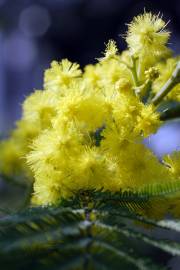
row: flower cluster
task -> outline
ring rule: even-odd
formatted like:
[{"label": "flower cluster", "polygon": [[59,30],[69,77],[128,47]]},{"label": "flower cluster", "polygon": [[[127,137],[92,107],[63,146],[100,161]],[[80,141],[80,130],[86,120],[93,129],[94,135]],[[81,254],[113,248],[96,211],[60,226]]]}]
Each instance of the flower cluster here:
[{"label": "flower cluster", "polygon": [[[34,176],[34,182],[33,203],[43,205],[55,203],[63,197],[67,198],[82,189],[103,189],[111,191],[137,189],[148,183],[154,183],[172,180],[180,176],[180,172],[178,168],[180,161],[179,152],[171,157],[165,157],[164,162],[160,162],[157,158],[143,143],[143,139],[156,132],[161,124],[160,118],[155,105],[151,101],[153,96],[157,93],[170,77],[178,60],[170,55],[170,50],[166,47],[170,32],[165,31],[165,24],[162,19],[150,13],[146,13],[135,18],[130,25],[126,37],[128,48],[125,52],[119,53],[115,42],[110,40],[106,47],[104,55],[95,65],[87,65],[83,72],[78,65],[65,59],[60,62],[53,61],[50,68],[45,71],[44,82],[44,90],[35,91],[24,101],[22,118],[18,123],[9,140],[1,142],[0,170],[5,174],[23,173],[31,177]],[[180,100],[179,83],[166,98]],[[153,57],[149,57],[150,50]]]}]

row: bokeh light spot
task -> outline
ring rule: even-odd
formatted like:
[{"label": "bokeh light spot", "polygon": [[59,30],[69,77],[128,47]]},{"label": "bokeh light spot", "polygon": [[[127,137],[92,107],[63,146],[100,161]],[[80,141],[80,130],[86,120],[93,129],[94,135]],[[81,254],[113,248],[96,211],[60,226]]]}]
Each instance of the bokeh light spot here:
[{"label": "bokeh light spot", "polygon": [[47,9],[38,5],[32,5],[22,11],[19,20],[19,26],[21,30],[25,35],[33,37],[36,37],[44,35],[47,31],[51,23],[50,15]]}]

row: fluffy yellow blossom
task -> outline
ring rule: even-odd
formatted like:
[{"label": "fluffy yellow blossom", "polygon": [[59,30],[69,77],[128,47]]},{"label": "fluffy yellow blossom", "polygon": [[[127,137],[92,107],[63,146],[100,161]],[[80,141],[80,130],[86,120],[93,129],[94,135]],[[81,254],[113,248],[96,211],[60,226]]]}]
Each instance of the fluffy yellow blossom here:
[{"label": "fluffy yellow blossom", "polygon": [[57,92],[56,94],[55,92],[53,96],[50,91],[43,91],[37,90],[39,91],[36,91],[28,97],[26,99],[23,105],[23,119],[24,119],[29,122],[33,123],[43,129],[47,128],[51,125],[51,121],[56,114],[56,108],[59,101]]},{"label": "fluffy yellow blossom", "polygon": [[22,150],[14,139],[10,139],[10,140],[2,142],[1,141],[0,148],[1,155],[0,158],[0,170],[2,174],[10,176],[14,176],[18,174],[20,170],[21,172],[22,170],[22,164],[20,159],[21,159],[23,154]]},{"label": "fluffy yellow blossom", "polygon": [[130,94],[127,92],[132,92],[132,85],[130,81],[124,78],[122,78],[116,83],[115,87],[118,92],[122,93],[124,92]]},{"label": "fluffy yellow blossom", "polygon": [[[135,128],[140,121],[138,117],[143,116],[143,111],[146,107],[133,92],[130,84],[121,80],[120,85],[124,91],[118,91],[114,88],[114,97],[109,97],[100,93],[96,93],[76,90],[76,93],[69,91],[60,100],[57,116],[54,118],[52,128],[43,132],[35,141],[33,145],[33,151],[27,156],[28,164],[31,166],[35,176],[34,193],[33,202],[40,204],[46,204],[55,203],[59,198],[72,196],[79,189],[101,188],[113,190],[117,190],[122,187],[125,189],[133,188],[143,184],[145,176],[148,183],[155,181],[155,174],[160,180],[165,174],[167,177],[167,170],[141,142],[143,138],[142,131],[147,130],[154,129],[155,124],[152,116],[153,110],[144,115],[144,122],[139,130]],[[151,166],[157,169],[152,172],[149,168],[149,177],[147,179],[148,161],[151,160]],[[95,133],[99,132],[100,141],[97,145]],[[124,166],[127,156],[131,158],[131,162]],[[147,156],[145,166],[142,157]],[[125,91],[129,88],[132,91]]]},{"label": "fluffy yellow blossom", "polygon": [[[36,179],[34,187],[34,198],[44,204],[53,203],[62,196],[66,197],[74,195],[72,194],[80,189],[95,188],[100,188],[104,186],[106,188],[111,186],[115,189],[117,186],[117,181],[115,178],[116,169],[113,160],[108,158],[102,153],[98,147],[91,147],[82,135],[80,135],[78,129],[75,133],[76,128],[70,125],[66,134],[61,134],[56,131],[46,131],[34,142],[33,147],[34,151],[28,156],[28,163],[32,166]],[[45,140],[51,142],[48,144],[43,143]],[[106,181],[104,177],[106,174]]]},{"label": "fluffy yellow blossom", "polygon": [[169,37],[170,33],[166,30],[165,31],[166,24],[159,15],[154,15],[151,13],[145,13],[142,15],[140,15],[134,18],[132,22],[128,25],[128,32],[126,38],[127,43],[132,53],[138,56],[150,55],[151,59],[153,57],[160,57],[164,56],[167,52],[166,44],[167,44]]},{"label": "fluffy yellow blossom", "polygon": [[[175,180],[179,174],[179,153],[165,159],[161,163],[154,154],[143,144],[144,138],[156,132],[161,123],[159,114],[153,104],[152,95],[157,93],[171,75],[178,58],[171,58],[166,61],[162,58],[167,57],[168,50],[166,46],[170,34],[165,29],[165,22],[159,17],[148,12],[135,18],[129,26],[129,30],[126,39],[129,48],[119,55],[116,43],[110,40],[106,47],[104,55],[96,64],[85,66],[83,73],[77,64],[64,59],[60,62],[53,61],[50,68],[44,72],[44,90],[39,90],[28,96],[23,104],[22,118],[17,124],[9,139],[1,143],[0,169],[4,174],[11,175],[21,173],[34,176],[34,189],[32,203],[40,205],[54,204],[63,198],[67,198],[74,195],[78,190],[101,189],[113,191],[126,190],[136,190],[148,184],[169,182]],[[178,101],[178,84],[168,96],[175,95]]]},{"label": "fluffy yellow blossom", "polygon": [[[132,84],[133,80],[131,72],[128,67],[128,58],[127,63],[123,58],[122,60],[122,55],[118,55],[114,53],[116,52],[109,52],[107,57],[106,55],[108,51],[106,48],[105,58],[100,58],[100,62],[94,65],[89,65],[85,67],[85,71],[83,75],[85,82],[89,83],[91,86],[93,85],[104,91],[107,89],[109,95],[114,93],[113,92],[112,93],[113,89],[112,87],[122,78],[129,81]],[[115,46],[113,41],[110,41],[109,46],[110,46],[109,51],[111,47],[111,46]]]},{"label": "fluffy yellow blossom", "polygon": [[107,43],[105,51],[104,56],[103,58],[100,58],[100,60],[108,60],[116,57],[118,52],[118,49],[115,41],[113,40],[109,40],[109,42]]},{"label": "fluffy yellow blossom", "polygon": [[165,164],[167,165],[170,171],[175,177],[180,178],[180,152],[176,152],[178,151],[175,152],[170,155],[165,156],[164,159]]},{"label": "fluffy yellow blossom", "polygon": [[21,120],[16,123],[16,127],[13,131],[12,133],[12,137],[16,139],[16,141],[19,141],[22,145],[24,142],[24,146],[27,148],[29,148],[29,144],[33,142],[32,141],[39,133],[41,129],[40,128],[38,125],[31,123],[22,118]]},{"label": "fluffy yellow blossom", "polygon": [[85,67],[83,76],[86,83],[89,85],[96,87],[100,85],[101,76],[101,72],[99,71],[101,71],[100,66],[99,64],[96,64],[96,66],[92,65],[88,65]]},{"label": "fluffy yellow blossom", "polygon": [[[101,86],[105,86],[106,84],[110,85],[110,86],[115,84],[116,82],[122,78],[125,78],[129,80],[130,81],[132,81],[132,77],[130,72],[126,65],[125,65],[120,61],[120,57],[119,56],[119,61],[116,59],[111,59],[107,61],[104,61],[101,65]],[[103,73],[104,71],[104,75]]]},{"label": "fluffy yellow blossom", "polygon": [[6,176],[14,177],[16,176],[20,176],[22,175],[28,178],[32,179],[32,174],[29,167],[27,166],[25,157],[29,152],[31,149],[30,145],[35,137],[39,134],[40,130],[40,128],[36,125],[26,122],[28,121],[20,120],[21,121],[17,122],[16,127],[12,133],[10,138],[5,140],[0,143],[0,172],[1,172]]},{"label": "fluffy yellow blossom", "polygon": [[90,130],[94,130],[102,125],[105,121],[107,116],[107,112],[106,101],[103,97],[97,94],[79,94],[69,93],[71,94],[67,95],[63,98],[62,99],[59,104],[59,115],[56,119],[55,121],[59,119],[60,122],[62,117],[67,117],[67,120],[68,119],[81,122],[84,126],[86,129],[86,127]]},{"label": "fluffy yellow blossom", "polygon": [[158,113],[153,110],[155,110],[153,106],[151,105],[147,105],[149,106],[142,106],[142,108],[137,118],[137,124],[135,128],[136,131],[141,132],[142,130],[144,137],[150,136],[148,135],[155,133],[159,127],[161,123],[159,118],[159,114]]},{"label": "fluffy yellow blossom", "polygon": [[46,70],[45,72],[44,81],[44,88],[47,90],[52,90],[61,92],[62,88],[65,86],[69,86],[69,85],[73,80],[74,79],[79,78],[81,75],[81,71],[79,68],[79,64],[73,63],[66,59],[65,59],[58,63],[57,61],[53,61],[51,65],[51,68]]},{"label": "fluffy yellow blossom", "polygon": [[[123,151],[120,152],[118,156],[119,158],[119,171],[118,173],[122,180],[121,183],[122,188],[126,190],[129,189],[134,190],[132,189],[138,190],[138,188],[142,187],[148,184],[163,183],[168,182],[173,180],[172,176],[167,169],[162,163],[160,163],[156,156],[140,142],[137,141],[132,143],[127,144]],[[128,156],[128,160],[126,160],[127,158]]]},{"label": "fluffy yellow blossom", "polygon": [[[180,181],[180,151],[175,151],[174,153],[164,156],[163,160],[165,165],[167,166],[167,168],[169,171],[174,177],[177,181],[179,179]],[[171,212],[173,216],[179,218],[180,214],[180,206],[179,208],[180,203],[180,199],[178,195],[177,193],[177,195],[173,200],[171,197],[171,204],[169,205],[173,205]],[[167,213],[167,211],[165,212],[164,210],[164,213]],[[167,204],[168,206],[168,201]]]}]

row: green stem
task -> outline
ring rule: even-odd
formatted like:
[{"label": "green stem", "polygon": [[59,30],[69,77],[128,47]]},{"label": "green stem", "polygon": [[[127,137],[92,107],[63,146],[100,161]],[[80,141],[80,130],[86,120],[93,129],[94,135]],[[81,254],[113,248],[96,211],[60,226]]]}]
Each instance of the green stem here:
[{"label": "green stem", "polygon": [[131,70],[134,82],[135,86],[138,86],[139,84],[138,78],[136,64],[137,60],[138,59],[132,56],[132,65]]},{"label": "green stem", "polygon": [[135,86],[138,86],[139,84],[138,75],[136,65],[136,63],[138,59],[133,56],[131,56],[132,62],[132,66],[128,65],[125,61],[117,59],[118,62],[124,65],[128,68],[132,75],[134,82]]},{"label": "green stem", "polygon": [[180,60],[177,64],[176,68],[175,69],[170,78],[161,89],[155,96],[151,101],[154,105],[158,105],[162,100],[172,89],[176,84],[180,82]]}]

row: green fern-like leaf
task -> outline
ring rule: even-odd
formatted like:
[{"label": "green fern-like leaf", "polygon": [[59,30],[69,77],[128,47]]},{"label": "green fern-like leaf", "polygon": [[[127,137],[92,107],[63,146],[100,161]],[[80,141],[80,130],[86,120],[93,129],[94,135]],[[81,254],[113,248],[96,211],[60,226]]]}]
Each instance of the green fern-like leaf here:
[{"label": "green fern-like leaf", "polygon": [[[147,217],[147,213],[149,213],[152,206],[154,210],[158,203],[167,201],[167,205],[166,209],[172,209],[172,201],[178,196],[180,189],[179,182],[166,185],[155,185],[144,188],[135,193],[130,191],[113,193],[106,191],[81,191],[71,199],[61,201],[57,207],[46,207],[32,208],[22,212],[6,216],[0,219],[0,261],[1,269],[17,270],[42,269],[48,270],[69,269],[99,269],[118,269],[129,270],[138,269],[142,270],[151,269],[165,269],[163,264],[158,259],[157,254],[165,255],[166,260],[171,257],[180,255],[180,242],[170,239],[169,234],[172,231],[178,234],[180,231],[180,222],[175,220],[159,220]],[[161,233],[157,238],[157,232]]]}]

